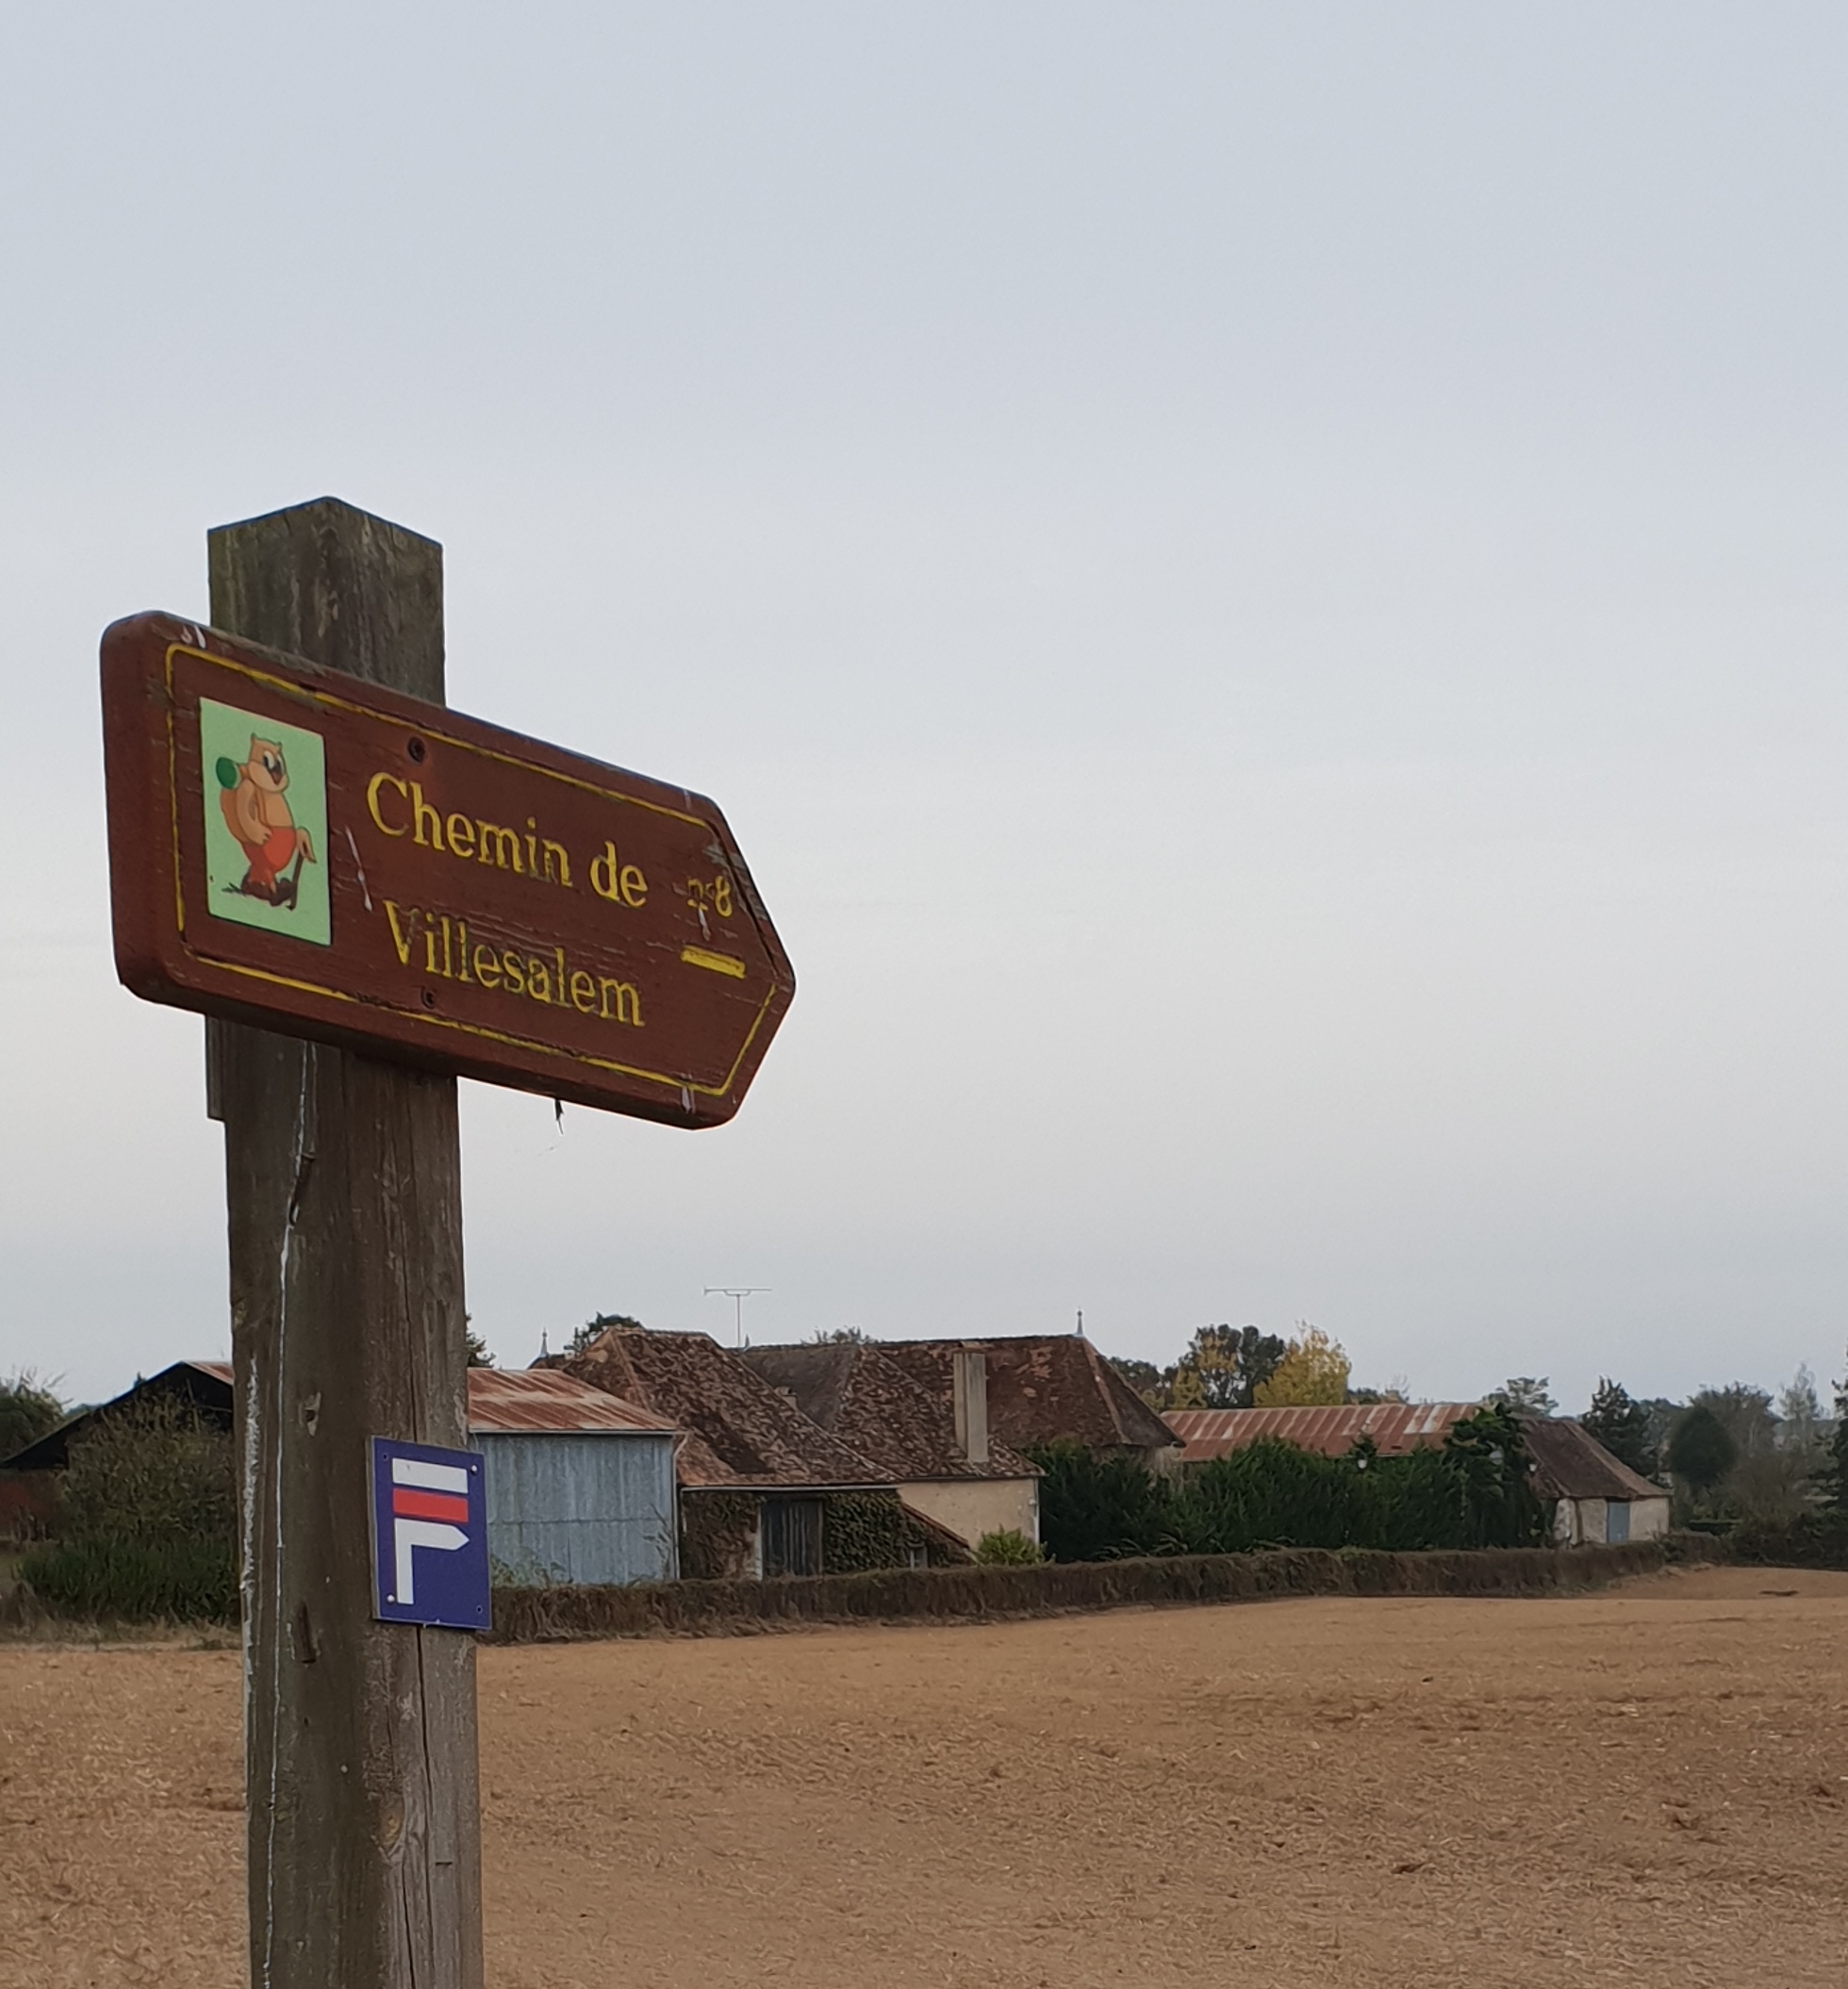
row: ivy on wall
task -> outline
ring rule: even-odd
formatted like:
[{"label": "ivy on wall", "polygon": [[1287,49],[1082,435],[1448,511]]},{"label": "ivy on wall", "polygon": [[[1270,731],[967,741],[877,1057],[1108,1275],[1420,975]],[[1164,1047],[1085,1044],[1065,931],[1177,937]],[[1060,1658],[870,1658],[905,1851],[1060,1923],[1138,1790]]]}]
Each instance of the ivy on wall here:
[{"label": "ivy on wall", "polygon": [[679,1502],[681,1529],[681,1573],[687,1578],[733,1579],[751,1572],[758,1521],[759,1496],[752,1492],[701,1491],[682,1494]]},{"label": "ivy on wall", "polygon": [[[905,1509],[896,1491],[876,1489],[821,1494],[823,1573],[848,1574],[966,1560],[966,1553],[955,1553],[948,1537],[941,1539]],[[753,1491],[684,1491],[680,1499],[682,1575],[693,1579],[734,1579],[752,1572],[762,1494]]]},{"label": "ivy on wall", "polygon": [[872,1490],[829,1494],[823,1498],[822,1544],[824,1574],[840,1574],[909,1567],[925,1547],[923,1533],[908,1517],[896,1492]]}]

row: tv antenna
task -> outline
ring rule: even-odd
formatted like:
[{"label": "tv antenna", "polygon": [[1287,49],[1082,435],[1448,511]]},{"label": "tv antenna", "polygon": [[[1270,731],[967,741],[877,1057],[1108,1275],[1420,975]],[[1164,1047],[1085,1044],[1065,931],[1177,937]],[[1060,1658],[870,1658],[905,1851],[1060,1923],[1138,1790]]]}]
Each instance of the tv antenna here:
[{"label": "tv antenna", "polygon": [[742,1312],[744,1300],[750,1296],[767,1292],[773,1288],[749,1288],[705,1287],[704,1295],[722,1295],[732,1298],[734,1303],[735,1345],[742,1347],[744,1343],[742,1325]]}]

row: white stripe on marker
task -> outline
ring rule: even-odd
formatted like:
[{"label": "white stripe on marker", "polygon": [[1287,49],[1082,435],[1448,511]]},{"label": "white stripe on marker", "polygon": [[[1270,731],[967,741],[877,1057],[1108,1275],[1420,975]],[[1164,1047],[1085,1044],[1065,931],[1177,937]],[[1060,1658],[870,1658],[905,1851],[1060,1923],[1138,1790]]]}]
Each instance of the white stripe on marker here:
[{"label": "white stripe on marker", "polygon": [[465,1469],[398,1456],[391,1458],[391,1482],[465,1496],[469,1489],[469,1474]]}]

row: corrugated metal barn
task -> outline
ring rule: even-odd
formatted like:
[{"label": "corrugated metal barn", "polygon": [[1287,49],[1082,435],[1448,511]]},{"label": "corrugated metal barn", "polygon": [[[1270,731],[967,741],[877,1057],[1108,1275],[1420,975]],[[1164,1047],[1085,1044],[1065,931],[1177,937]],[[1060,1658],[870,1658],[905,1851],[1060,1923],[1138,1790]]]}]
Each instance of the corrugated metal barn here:
[{"label": "corrugated metal barn", "polygon": [[490,1554],[498,1580],[583,1585],[669,1580],[678,1576],[674,1427],[657,1417],[554,1370],[503,1371],[472,1369],[469,1376],[470,1439],[484,1456]]}]

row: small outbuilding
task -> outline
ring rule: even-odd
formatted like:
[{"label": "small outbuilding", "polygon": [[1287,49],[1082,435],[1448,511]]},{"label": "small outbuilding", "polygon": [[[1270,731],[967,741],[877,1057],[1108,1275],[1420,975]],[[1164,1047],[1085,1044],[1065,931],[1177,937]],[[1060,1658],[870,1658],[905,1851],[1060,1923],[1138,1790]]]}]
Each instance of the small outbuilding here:
[{"label": "small outbuilding", "polygon": [[[484,1455],[489,1554],[498,1580],[578,1584],[615,1584],[672,1579],[678,1572],[675,1483],[676,1427],[671,1421],[553,1370],[502,1371],[478,1367],[468,1370],[469,1440]],[[228,1363],[182,1361],[140,1381],[113,1400],[72,1418],[8,1462],[48,1488],[69,1461],[70,1445],[107,1412],[139,1401],[165,1399],[183,1403],[207,1423],[228,1430],[234,1421],[232,1371]]]},{"label": "small outbuilding", "polygon": [[524,1584],[603,1585],[670,1580],[679,1574],[675,1485],[676,1431],[672,1422],[556,1371],[475,1369],[469,1373],[469,1441],[484,1457],[489,1554],[497,1579]]},{"label": "small outbuilding", "polygon": [[1559,1545],[1611,1544],[1662,1537],[1670,1528],[1669,1493],[1625,1465],[1573,1420],[1531,1418],[1524,1420],[1524,1432],[1533,1470],[1532,1484],[1537,1496],[1553,1506],[1554,1539]]}]

